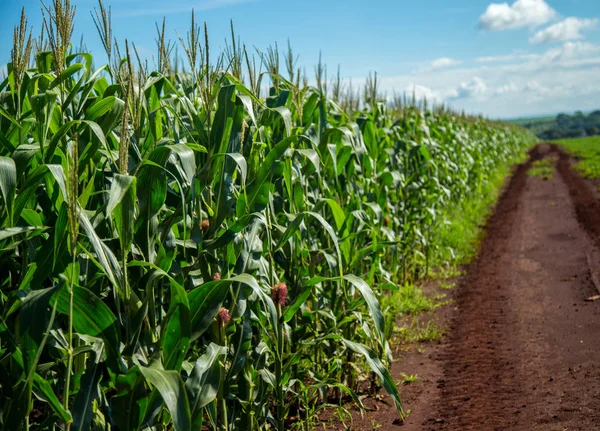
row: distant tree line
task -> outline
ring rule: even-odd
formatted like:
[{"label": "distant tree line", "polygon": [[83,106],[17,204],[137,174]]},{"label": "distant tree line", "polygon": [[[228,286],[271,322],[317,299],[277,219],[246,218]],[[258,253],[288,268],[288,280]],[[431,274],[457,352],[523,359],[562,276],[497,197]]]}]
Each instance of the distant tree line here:
[{"label": "distant tree line", "polygon": [[534,119],[521,125],[530,130],[541,139],[549,140],[578,137],[600,135],[600,109],[587,115],[583,114],[580,110],[572,114],[559,114],[553,119],[546,119],[536,120]]}]

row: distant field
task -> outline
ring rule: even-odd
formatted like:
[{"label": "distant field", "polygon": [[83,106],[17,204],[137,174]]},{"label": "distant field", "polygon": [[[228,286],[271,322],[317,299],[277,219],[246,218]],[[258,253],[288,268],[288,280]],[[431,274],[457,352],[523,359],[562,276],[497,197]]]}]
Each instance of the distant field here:
[{"label": "distant field", "polygon": [[580,173],[587,178],[600,178],[600,136],[592,136],[594,137],[589,137],[569,139],[554,141],[561,146],[567,151],[575,156],[580,160],[575,166]]},{"label": "distant field", "polygon": [[541,123],[553,123],[557,116],[544,116],[542,117],[528,117],[503,120],[508,123],[523,126],[528,124]]}]

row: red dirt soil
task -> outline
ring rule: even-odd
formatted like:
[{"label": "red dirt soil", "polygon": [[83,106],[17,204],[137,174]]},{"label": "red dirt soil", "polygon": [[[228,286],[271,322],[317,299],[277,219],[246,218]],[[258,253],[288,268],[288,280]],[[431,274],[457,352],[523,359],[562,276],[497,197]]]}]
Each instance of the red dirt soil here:
[{"label": "red dirt soil", "polygon": [[[411,353],[393,367],[393,374],[398,380],[400,371],[417,374],[421,379],[413,388],[403,389],[405,408],[413,410],[402,425],[390,403],[372,401],[373,411],[355,419],[352,430],[371,430],[376,423],[380,430],[525,430],[564,431],[600,429],[600,301],[585,301],[599,292],[593,280],[600,264],[596,247],[600,248],[600,206],[594,189],[571,169],[569,156],[554,146],[541,145],[531,150],[529,162],[518,166],[488,223],[480,253],[454,292],[454,307],[441,312],[440,319],[446,322],[448,335],[440,345],[426,345],[426,354]],[[527,175],[531,162],[549,155],[558,155],[557,172],[548,180]]]}]

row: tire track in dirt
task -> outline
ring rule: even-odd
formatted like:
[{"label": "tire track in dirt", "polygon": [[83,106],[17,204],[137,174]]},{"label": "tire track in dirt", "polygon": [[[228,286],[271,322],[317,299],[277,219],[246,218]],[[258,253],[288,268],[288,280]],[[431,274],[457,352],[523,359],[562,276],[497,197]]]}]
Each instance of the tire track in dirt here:
[{"label": "tire track in dirt", "polygon": [[[479,256],[472,264],[455,297],[457,310],[450,326],[449,338],[435,359],[441,362],[443,370],[436,395],[418,401],[414,408],[425,412],[426,419],[417,423],[409,420],[404,429],[429,430],[591,430],[600,429],[600,374],[598,367],[600,348],[600,303],[586,302],[586,298],[596,293],[586,261],[593,243],[585,232],[590,232],[594,241],[600,240],[600,208],[592,192],[582,186],[569,168],[568,158],[554,147],[543,145],[533,149],[528,162],[518,167],[489,222]],[[532,161],[559,152],[559,174],[546,181],[538,177],[528,177],[527,171]]]}]

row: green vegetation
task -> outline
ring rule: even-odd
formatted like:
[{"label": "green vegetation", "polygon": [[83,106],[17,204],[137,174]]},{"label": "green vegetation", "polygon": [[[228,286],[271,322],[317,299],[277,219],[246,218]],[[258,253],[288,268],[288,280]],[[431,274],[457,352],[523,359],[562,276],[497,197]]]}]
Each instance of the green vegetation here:
[{"label": "green vegetation", "polygon": [[408,375],[404,373],[401,373],[402,379],[400,382],[397,382],[398,385],[406,385],[414,383],[418,381],[419,377],[415,374]]},{"label": "green vegetation", "polygon": [[562,140],[555,142],[578,159],[579,159],[575,166],[575,167],[584,177],[593,179],[600,178],[600,137],[585,137],[587,138],[569,139]]},{"label": "green vegetation", "polygon": [[534,161],[531,167],[528,172],[528,175],[541,177],[546,180],[551,178],[554,171],[554,165],[557,159],[556,157],[548,157],[541,160]]},{"label": "green vegetation", "polygon": [[434,300],[423,293],[422,289],[412,283],[407,283],[403,286],[399,286],[391,295],[382,296],[382,307],[392,320],[394,316],[403,315],[415,315],[424,312],[433,310],[436,306]]},{"label": "green vegetation", "polygon": [[575,138],[585,136],[592,136],[600,134],[600,110],[592,112],[587,115],[579,111],[572,114],[560,114],[555,117],[547,117],[527,118],[508,120],[508,122],[528,129],[541,139],[550,140],[569,138]]},{"label": "green vegetation", "polygon": [[550,116],[526,117],[504,120],[509,123],[525,127],[529,125],[536,124],[548,123],[553,122],[556,118],[555,115]]},{"label": "green vegetation", "polygon": [[441,281],[439,283],[439,288],[442,290],[452,290],[456,287],[456,283],[455,282]]},{"label": "green vegetation", "polygon": [[437,325],[435,321],[429,320],[425,326],[421,328],[418,318],[414,317],[410,326],[396,328],[394,332],[403,342],[410,343],[417,343],[438,341],[443,337],[443,332]]},{"label": "green vegetation", "polygon": [[438,341],[442,338],[443,332],[437,325],[434,321],[429,321],[427,325],[423,328],[417,328],[416,333],[416,342],[427,342]]},{"label": "green vegetation", "polygon": [[[285,56],[288,76],[282,77],[277,47],[253,57],[232,31],[231,41],[220,56],[208,51],[208,32],[194,22],[181,43],[189,64],[187,72],[172,64],[164,27],[158,27],[156,71],[149,70],[126,40],[120,47],[112,39],[110,16],[101,4],[95,16],[109,62],[95,70],[91,53],[77,52],[70,42],[74,10],[68,0],[54,0],[46,12],[45,40],[34,50],[24,17],[15,31],[15,44],[7,78],[0,85],[0,403],[0,423],[3,429],[228,430],[284,429],[292,409],[298,429],[311,429],[324,402],[349,397],[362,407],[358,392],[364,378],[381,383],[403,415],[398,390],[388,371],[394,322],[386,321],[380,302],[404,314],[433,306],[410,286],[435,264],[455,264],[465,234],[470,239],[509,168],[535,140],[522,129],[394,100],[388,104],[380,93],[376,75],[369,78],[362,98],[338,81],[328,84],[323,64],[316,66],[316,87],[308,86],[296,67],[291,48]],[[433,324],[416,333],[417,339],[436,339],[441,333]],[[406,298],[405,303],[389,304],[389,298]]]},{"label": "green vegetation", "polygon": [[[441,278],[458,275],[454,268],[459,265],[468,263],[477,252],[482,228],[501,191],[506,178],[510,175],[510,165],[504,165],[494,172],[486,182],[481,183],[472,195],[462,201],[451,203],[447,209],[441,222],[436,225],[434,236],[436,240],[434,246],[436,250],[433,267],[437,269],[442,267]],[[523,155],[514,162],[523,160]]]}]

